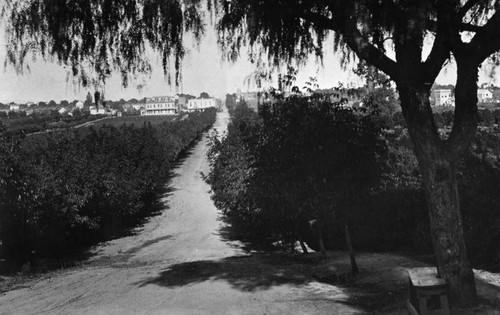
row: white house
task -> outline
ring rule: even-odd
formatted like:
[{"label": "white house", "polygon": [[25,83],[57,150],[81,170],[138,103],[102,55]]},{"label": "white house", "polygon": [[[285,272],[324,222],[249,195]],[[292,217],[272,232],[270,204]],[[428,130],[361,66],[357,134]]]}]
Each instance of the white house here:
[{"label": "white house", "polygon": [[111,112],[106,110],[107,109],[101,106],[95,107],[97,106],[90,106],[89,108],[91,116],[92,115],[111,115]]},{"label": "white house", "polygon": [[79,101],[75,104],[76,108],[81,109],[85,108],[84,107],[84,103],[81,101]]},{"label": "white house", "polygon": [[58,111],[59,115],[60,113],[61,115],[66,113],[67,111],[67,109],[63,107],[61,107]]},{"label": "white house", "polygon": [[492,92],[486,89],[479,88],[477,91],[478,102],[484,102],[482,101],[492,100],[493,96]]},{"label": "white house", "polygon": [[12,111],[18,111],[20,110],[20,106],[19,104],[11,103],[9,106],[9,110]]},{"label": "white house", "polygon": [[145,104],[143,103],[134,103],[129,105],[131,106],[131,107],[136,110],[141,110],[144,106],[145,108]]},{"label": "white house", "polygon": [[436,89],[432,91],[432,95],[434,99],[435,102],[435,106],[454,106],[454,98],[450,89]]},{"label": "white house", "polygon": [[211,98],[198,98],[196,99],[192,99],[188,100],[186,112],[187,111],[189,112],[202,110],[213,107],[215,108],[221,106],[221,102],[219,99]]},{"label": "white house", "polygon": [[169,96],[157,96],[155,97],[147,98],[143,108],[141,110],[141,116],[156,115],[173,115],[177,114],[177,108],[175,100],[175,97]]}]

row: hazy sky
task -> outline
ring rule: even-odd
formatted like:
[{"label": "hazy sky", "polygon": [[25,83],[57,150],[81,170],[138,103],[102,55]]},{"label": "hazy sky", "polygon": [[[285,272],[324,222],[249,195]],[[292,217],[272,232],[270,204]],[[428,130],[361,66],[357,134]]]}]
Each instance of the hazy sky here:
[{"label": "hazy sky", "polygon": [[[244,82],[246,77],[252,73],[255,68],[246,58],[243,53],[239,61],[233,64],[221,61],[221,54],[216,42],[216,35],[209,24],[206,35],[198,48],[192,46],[190,38],[186,38],[186,45],[189,51],[183,62],[183,79],[181,87],[169,86],[164,78],[160,60],[155,55],[147,56],[152,60],[154,70],[150,79],[145,79],[145,88],[140,91],[136,87],[140,82],[132,82],[127,89],[122,88],[119,76],[111,76],[105,87],[105,98],[111,100],[126,99],[157,95],[171,95],[180,92],[198,95],[203,91],[221,98],[227,93],[233,93],[239,88],[243,90],[256,90],[253,86],[248,87]],[[31,72],[17,75],[11,66],[0,67],[0,102],[54,101],[79,99],[83,101],[89,90],[74,86],[66,81],[67,73],[63,66],[53,63],[38,60],[30,63]],[[300,72],[297,79],[297,84],[300,88],[309,76],[316,77],[321,88],[336,86],[338,82],[351,82],[360,83],[359,79],[350,71],[345,71],[340,68],[337,55],[330,50],[326,49],[323,66],[318,65],[313,57]],[[443,70],[437,81],[439,83],[454,83],[455,76],[454,69]],[[0,25],[0,65],[5,59],[5,33]],[[490,81],[486,74],[482,74],[480,82]],[[500,83],[497,77],[496,82]]]}]

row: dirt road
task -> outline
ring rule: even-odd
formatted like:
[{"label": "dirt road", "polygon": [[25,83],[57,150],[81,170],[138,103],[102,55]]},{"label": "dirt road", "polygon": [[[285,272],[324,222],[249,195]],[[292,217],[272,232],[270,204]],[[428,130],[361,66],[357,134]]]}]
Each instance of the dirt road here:
[{"label": "dirt road", "polygon": [[[175,171],[176,175],[170,184],[172,191],[163,197],[164,210],[160,215],[153,217],[133,235],[102,244],[92,250],[93,255],[84,266],[55,273],[53,277],[31,283],[26,287],[7,292],[0,297],[0,314],[312,314],[341,314],[358,313],[355,307],[334,303],[346,299],[344,292],[329,285],[313,281],[298,270],[294,271],[286,267],[287,261],[279,262],[274,259],[267,261],[265,257],[253,257],[243,250],[243,244],[228,240],[224,232],[226,227],[210,199],[209,188],[203,181],[200,172],[208,172],[208,164],[206,159],[207,145],[205,136],[192,150],[190,154]],[[229,118],[226,111],[218,114],[215,126],[220,132],[225,130]]]}]

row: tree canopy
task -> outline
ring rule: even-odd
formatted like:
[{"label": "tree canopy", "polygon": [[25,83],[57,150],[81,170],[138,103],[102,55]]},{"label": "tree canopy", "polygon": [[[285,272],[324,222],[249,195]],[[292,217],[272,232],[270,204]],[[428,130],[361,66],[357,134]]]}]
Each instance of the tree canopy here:
[{"label": "tree canopy", "polygon": [[6,29],[7,37],[7,57],[9,62],[15,66],[18,71],[22,71],[27,65],[27,57],[32,54],[56,61],[70,68],[73,75],[82,86],[102,84],[115,70],[121,74],[123,85],[127,86],[129,80],[139,73],[151,73],[151,65],[145,56],[147,48],[152,48],[160,55],[164,72],[171,82],[171,64],[175,70],[175,82],[179,83],[181,61],[185,53],[183,37],[186,32],[192,33],[198,40],[204,30],[200,0],[179,1],[175,0],[56,0],[28,1],[8,0],[2,11],[3,17],[7,19]]}]

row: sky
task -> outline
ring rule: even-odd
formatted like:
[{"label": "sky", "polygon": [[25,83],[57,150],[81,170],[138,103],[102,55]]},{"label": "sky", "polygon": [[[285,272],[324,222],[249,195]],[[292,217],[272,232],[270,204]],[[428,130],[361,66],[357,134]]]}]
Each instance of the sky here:
[{"label": "sky", "polygon": [[[246,57],[244,50],[238,61],[234,63],[221,60],[221,52],[217,44],[217,37],[212,26],[207,25],[207,31],[198,48],[194,45],[190,37],[186,35],[185,46],[189,50],[183,61],[182,70],[183,81],[179,87],[169,86],[164,76],[159,57],[148,52],[148,57],[153,65],[153,71],[151,77],[131,83],[127,89],[122,87],[120,77],[116,74],[108,80],[105,87],[105,97],[109,100],[140,98],[147,96],[173,95],[177,93],[185,93],[195,95],[205,92],[212,96],[223,98],[226,93],[233,93],[240,89],[244,91],[257,90],[254,85],[248,85],[244,80],[255,70],[255,66],[250,63]],[[4,103],[13,102],[34,102],[54,100],[58,102],[65,100],[71,101],[75,99],[84,100],[89,90],[92,94],[94,90],[75,86],[66,80],[67,72],[64,67],[53,62],[38,60],[30,63],[30,72],[25,72],[21,75],[16,74],[11,65],[3,66],[6,55],[5,36],[4,28],[0,25],[0,102]],[[356,85],[362,84],[361,80],[348,69],[341,69],[339,61],[339,55],[333,52],[333,44],[326,42],[325,54],[322,66],[313,57],[299,71],[296,83],[300,88],[310,77],[316,77],[320,88],[329,88],[335,86],[340,82]],[[442,71],[436,82],[442,84],[453,84],[455,79],[454,67],[450,66]],[[484,70],[481,74],[479,82],[491,82],[500,86],[500,80],[497,74],[492,77]],[[140,90],[136,88],[139,83],[144,83],[144,88]],[[273,86],[277,85],[274,81]]]},{"label": "sky", "polygon": [[[217,37],[212,27],[208,24],[206,34],[197,48],[190,36],[186,36],[185,42],[188,52],[183,60],[182,73],[182,82],[179,87],[168,85],[163,73],[159,57],[151,53],[147,57],[151,60],[153,67],[152,77],[131,83],[127,89],[122,87],[121,80],[118,75],[114,75],[106,82],[105,91],[106,99],[113,100],[137,98],[148,96],[173,95],[177,93],[186,93],[198,96],[202,92],[206,92],[210,95],[222,98],[228,93],[235,93],[239,88],[243,91],[256,90],[255,84],[249,85],[245,78],[252,74],[255,68],[248,60],[244,52],[236,63],[221,60],[221,52],[217,44]],[[89,90],[92,94],[94,90],[75,86],[66,80],[67,73],[64,67],[56,63],[43,61],[39,59],[35,62],[29,62],[30,72],[25,71],[21,76],[17,74],[11,65],[3,66],[6,56],[5,35],[4,28],[0,26],[0,102],[28,102],[72,100],[76,99],[84,100]],[[302,86],[310,76],[316,77],[321,88],[332,87],[339,82],[354,81],[360,81],[357,77],[348,71],[342,70],[332,50],[326,53],[323,67],[312,58],[297,75],[297,85]],[[139,83],[145,83],[145,87],[141,90],[137,89]]]}]

